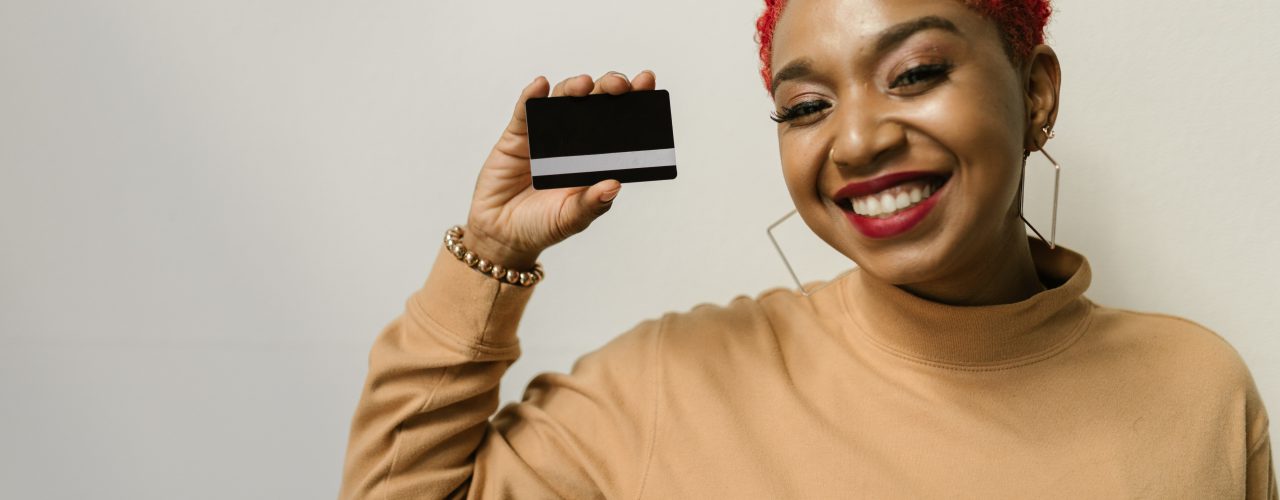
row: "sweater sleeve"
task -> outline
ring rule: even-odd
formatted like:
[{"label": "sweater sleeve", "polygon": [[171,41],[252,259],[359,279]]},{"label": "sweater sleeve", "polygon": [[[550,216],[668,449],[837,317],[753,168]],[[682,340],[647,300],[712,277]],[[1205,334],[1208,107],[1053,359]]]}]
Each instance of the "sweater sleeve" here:
[{"label": "sweater sleeve", "polygon": [[339,499],[464,498],[628,498],[638,495],[652,443],[660,319],[645,320],[600,348],[578,358],[569,374],[547,372],[532,378],[520,402],[510,402],[497,413],[500,378],[521,353],[515,330],[534,287],[520,287],[489,278],[464,265],[441,247],[424,286],[410,297],[403,312],[378,335],[369,354],[368,375],[352,420]]},{"label": "sweater sleeve", "polygon": [[1265,433],[1250,449],[1247,464],[1247,499],[1272,500],[1280,500],[1278,492],[1269,433]]},{"label": "sweater sleeve", "polygon": [[1240,373],[1243,379],[1246,446],[1246,500],[1279,500],[1270,436],[1270,421],[1269,414],[1252,373],[1244,364],[1236,350],[1236,357],[1239,361]]}]

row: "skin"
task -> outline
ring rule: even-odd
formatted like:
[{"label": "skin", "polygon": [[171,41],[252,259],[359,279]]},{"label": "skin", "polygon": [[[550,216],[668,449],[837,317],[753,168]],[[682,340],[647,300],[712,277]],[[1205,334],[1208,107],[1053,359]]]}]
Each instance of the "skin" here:
[{"label": "skin", "polygon": [[616,95],[632,91],[654,90],[657,76],[650,70],[643,70],[632,79],[621,73],[608,72],[593,81],[590,75],[582,74],[562,80],[553,87],[545,77],[539,75],[523,89],[517,101],[511,118],[480,170],[477,180],[462,242],[465,247],[488,261],[510,269],[531,270],[542,250],[580,232],[609,210],[621,189],[621,183],[611,179],[601,181],[591,186],[541,190],[532,189],[530,154],[525,108],[526,101],[531,98],[590,95],[605,93]]},{"label": "skin", "polygon": [[[812,100],[827,102],[831,106],[778,125],[777,131],[786,186],[803,221],[824,241],[857,263],[864,272],[926,299],[954,305],[986,305],[1021,301],[1045,289],[1036,274],[1025,227],[1018,214],[1019,181],[1024,167],[1024,151],[1037,151],[1045,142],[1059,103],[1060,69],[1055,52],[1041,44],[1021,62],[1010,61],[995,24],[956,0],[790,0],[775,29],[771,67],[775,75],[790,62],[804,56],[814,61],[810,75],[780,82],[773,93],[776,111]],[[951,173],[946,190],[930,214],[909,231],[889,238],[869,238],[853,227],[832,197],[844,185],[910,169]],[[930,15],[952,21],[959,34],[935,27],[917,31],[895,47],[879,54],[874,50],[878,36],[889,27]],[[952,69],[894,88],[889,87],[900,75],[918,65],[947,62]]]}]

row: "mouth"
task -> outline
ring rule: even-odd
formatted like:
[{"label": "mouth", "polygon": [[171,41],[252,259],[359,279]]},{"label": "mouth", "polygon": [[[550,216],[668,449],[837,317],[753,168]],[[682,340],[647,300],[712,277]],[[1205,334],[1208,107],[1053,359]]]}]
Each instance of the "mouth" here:
[{"label": "mouth", "polygon": [[886,175],[868,181],[848,184],[833,196],[833,200],[845,213],[846,217],[856,228],[869,237],[885,238],[906,232],[922,220],[936,204],[953,174],[946,172],[912,171]]}]

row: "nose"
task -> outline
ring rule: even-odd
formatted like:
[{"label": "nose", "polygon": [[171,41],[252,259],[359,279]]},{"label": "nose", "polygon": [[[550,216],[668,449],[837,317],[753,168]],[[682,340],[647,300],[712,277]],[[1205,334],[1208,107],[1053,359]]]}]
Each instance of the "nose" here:
[{"label": "nose", "polygon": [[831,142],[829,153],[829,160],[846,175],[867,175],[880,169],[886,158],[906,146],[907,141],[905,127],[883,106],[875,104],[873,99],[861,99],[858,103],[846,104],[835,111],[831,117],[836,119],[835,136]]}]

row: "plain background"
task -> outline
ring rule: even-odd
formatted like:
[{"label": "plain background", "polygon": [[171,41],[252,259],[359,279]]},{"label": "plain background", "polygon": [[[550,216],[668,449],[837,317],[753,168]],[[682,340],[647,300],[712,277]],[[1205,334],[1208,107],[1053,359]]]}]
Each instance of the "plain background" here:
[{"label": "plain background", "polygon": [[[584,233],[543,253],[548,279],[539,285],[520,327],[524,354],[503,379],[502,402],[516,401],[534,373],[567,370],[575,359],[646,318],[792,283],[763,229],[792,208],[781,177],[772,107],[758,76],[754,24],[762,2],[468,1],[2,1],[0,11],[0,498],[327,499],[336,495],[348,431],[373,339],[426,277],[445,228],[464,221],[477,170],[508,120],[521,87],[539,73],[556,82],[573,74],[653,69],[672,99],[680,173],[675,181],[625,184],[613,210]],[[1048,35],[1063,65],[1062,106],[1050,150],[1063,165],[1058,242],[1088,256],[1096,274],[1087,295],[1104,305],[1180,315],[1221,333],[1245,358],[1268,404],[1280,410],[1280,355],[1276,212],[1280,55],[1273,31],[1280,7],[1276,1],[1193,2],[1076,0],[1059,2]],[[779,232],[806,280],[836,274],[845,262],[823,261],[823,246],[795,216]],[[1038,155],[1029,170],[1028,214],[1047,233],[1052,180]]]}]

